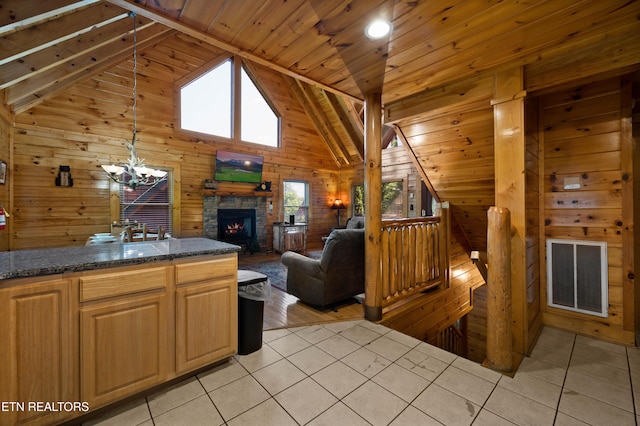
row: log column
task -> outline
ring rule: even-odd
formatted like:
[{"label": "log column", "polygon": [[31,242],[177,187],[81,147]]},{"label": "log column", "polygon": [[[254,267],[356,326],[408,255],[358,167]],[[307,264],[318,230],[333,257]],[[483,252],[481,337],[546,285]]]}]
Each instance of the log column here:
[{"label": "log column", "polygon": [[365,96],[364,142],[365,166],[364,181],[365,203],[365,289],[364,312],[366,320],[375,321],[382,319],[382,296],[381,273],[381,245],[382,173],[382,112],[381,93],[370,93]]},{"label": "log column", "polygon": [[[526,259],[525,180],[525,134],[524,101],[525,96],[522,67],[501,71],[495,75],[494,99],[491,103],[494,107],[495,205],[509,210],[510,218],[511,268],[510,266],[511,284],[513,351],[522,355],[528,353],[528,337],[526,286]],[[488,329],[494,324],[488,323]]]},{"label": "log column", "polygon": [[511,372],[513,368],[512,355],[511,307],[511,227],[509,210],[505,208],[491,207],[488,212],[488,235],[487,244],[488,266],[488,277],[487,288],[488,292],[487,311],[487,366],[492,369],[503,372]]}]

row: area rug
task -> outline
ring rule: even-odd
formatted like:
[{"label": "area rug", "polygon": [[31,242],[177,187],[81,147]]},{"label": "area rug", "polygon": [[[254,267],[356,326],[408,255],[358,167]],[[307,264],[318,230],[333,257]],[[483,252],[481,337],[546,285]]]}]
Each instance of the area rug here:
[{"label": "area rug", "polygon": [[[238,267],[241,269],[250,270],[262,273],[268,277],[272,286],[286,292],[286,287],[287,267],[278,260],[262,262],[254,262],[243,264]],[[315,259],[320,259],[322,251],[310,251],[305,256]]]}]

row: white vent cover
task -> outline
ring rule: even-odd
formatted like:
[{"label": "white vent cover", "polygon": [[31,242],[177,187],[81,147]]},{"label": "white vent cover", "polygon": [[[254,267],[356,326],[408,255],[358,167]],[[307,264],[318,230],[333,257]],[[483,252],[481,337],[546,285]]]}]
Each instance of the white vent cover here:
[{"label": "white vent cover", "polygon": [[607,242],[599,242],[553,239],[547,239],[547,259],[548,305],[557,308],[603,317],[608,317],[608,288],[607,265]]}]

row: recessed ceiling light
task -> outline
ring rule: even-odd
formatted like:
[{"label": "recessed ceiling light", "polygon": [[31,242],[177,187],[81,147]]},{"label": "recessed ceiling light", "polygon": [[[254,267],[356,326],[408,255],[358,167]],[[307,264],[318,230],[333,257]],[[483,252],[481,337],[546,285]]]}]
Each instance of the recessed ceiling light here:
[{"label": "recessed ceiling light", "polygon": [[391,25],[389,22],[382,20],[376,20],[369,23],[365,29],[365,34],[368,38],[373,39],[377,39],[382,38],[386,36],[390,33],[391,29]]}]

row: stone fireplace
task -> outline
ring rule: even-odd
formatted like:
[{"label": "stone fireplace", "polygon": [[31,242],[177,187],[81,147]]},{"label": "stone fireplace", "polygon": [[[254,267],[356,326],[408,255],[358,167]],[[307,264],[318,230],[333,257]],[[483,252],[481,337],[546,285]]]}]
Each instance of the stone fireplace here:
[{"label": "stone fireplace", "polygon": [[254,236],[258,243],[260,250],[264,251],[267,247],[267,202],[265,197],[245,196],[204,196],[204,236],[213,239],[223,241],[242,246],[246,251],[246,233],[252,240]]},{"label": "stone fireplace", "polygon": [[248,244],[257,238],[256,231],[256,213],[255,209],[218,209],[218,240],[239,245]]}]

